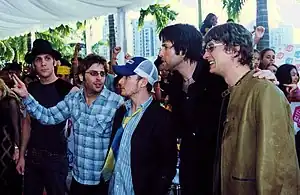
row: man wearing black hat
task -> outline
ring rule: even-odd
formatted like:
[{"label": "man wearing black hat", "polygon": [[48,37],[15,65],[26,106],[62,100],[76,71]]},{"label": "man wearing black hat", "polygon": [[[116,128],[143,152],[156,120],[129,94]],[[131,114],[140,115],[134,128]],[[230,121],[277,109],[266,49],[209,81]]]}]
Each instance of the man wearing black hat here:
[{"label": "man wearing black hat", "polygon": [[[24,174],[24,195],[42,195],[45,187],[48,195],[54,194],[57,195],[65,195],[65,183],[68,170],[66,157],[67,147],[66,139],[64,136],[63,130],[66,122],[64,121],[56,125],[43,125],[35,119],[32,118],[27,115],[23,123],[22,137],[19,161],[18,160],[17,169],[20,174]],[[31,52],[27,53],[25,57],[26,63],[31,64],[35,70],[40,80],[29,84],[28,90],[33,97],[38,100],[40,104],[46,107],[51,107],[55,105],[65,97],[73,87],[70,83],[57,78],[55,74],[54,68],[56,61],[60,59],[61,55],[58,51],[54,50],[49,42],[38,38],[33,44]],[[26,167],[25,166],[25,160],[24,155],[27,148]]]}]

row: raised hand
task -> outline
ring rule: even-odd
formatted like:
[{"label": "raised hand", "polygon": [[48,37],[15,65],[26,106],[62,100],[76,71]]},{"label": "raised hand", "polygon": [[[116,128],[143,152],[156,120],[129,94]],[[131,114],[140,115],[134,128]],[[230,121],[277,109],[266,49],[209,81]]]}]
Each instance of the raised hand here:
[{"label": "raised hand", "polygon": [[120,53],[121,49],[121,47],[120,46],[116,46],[113,50],[113,52],[116,56],[117,55]]},{"label": "raised hand", "polygon": [[130,60],[134,57],[132,56],[128,53],[126,53],[125,58],[126,60]]},{"label": "raised hand", "polygon": [[258,26],[257,28],[256,26],[255,33],[255,37],[258,38],[262,38],[264,34],[265,30],[266,29],[262,26]]},{"label": "raised hand", "polygon": [[79,52],[81,48],[80,47],[80,43],[77,43],[75,46],[75,51],[78,52]]},{"label": "raised hand", "polygon": [[14,74],[13,74],[12,78],[14,82],[14,87],[12,89],[16,94],[23,98],[26,98],[29,94],[27,90],[26,85]]},{"label": "raised hand", "polygon": [[298,88],[297,84],[282,84],[286,87],[286,91],[291,94],[292,93],[296,90],[298,89]]}]

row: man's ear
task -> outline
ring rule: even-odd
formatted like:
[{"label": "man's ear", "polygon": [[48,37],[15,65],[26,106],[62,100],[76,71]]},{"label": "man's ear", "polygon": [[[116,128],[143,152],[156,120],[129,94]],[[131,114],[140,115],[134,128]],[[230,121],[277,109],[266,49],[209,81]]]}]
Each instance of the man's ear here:
[{"label": "man's ear", "polygon": [[143,78],[141,79],[140,80],[140,87],[142,88],[147,86],[148,80],[149,79]]},{"label": "man's ear", "polygon": [[235,58],[239,56],[240,54],[240,46],[236,46],[232,47],[231,51],[232,49],[233,58]]}]

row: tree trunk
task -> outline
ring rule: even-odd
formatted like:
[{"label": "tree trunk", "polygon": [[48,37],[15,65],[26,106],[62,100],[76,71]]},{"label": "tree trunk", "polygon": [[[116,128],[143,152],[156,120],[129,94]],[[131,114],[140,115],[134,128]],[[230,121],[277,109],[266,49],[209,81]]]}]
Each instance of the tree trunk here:
[{"label": "tree trunk", "polygon": [[109,33],[109,45],[110,55],[110,59],[112,58],[112,54],[113,50],[116,46],[115,30],[114,19],[114,15],[112,14],[110,15],[108,15],[108,19]]},{"label": "tree trunk", "polygon": [[200,31],[201,28],[202,22],[202,2],[201,1],[203,0],[197,0],[198,4],[198,23],[199,27],[198,25]]},{"label": "tree trunk", "polygon": [[31,44],[32,42],[31,37],[31,33],[28,33],[27,36],[27,51],[31,51],[32,45]]},{"label": "tree trunk", "polygon": [[262,26],[265,28],[265,32],[263,37],[259,42],[257,45],[257,49],[259,50],[263,50],[265,48],[269,47],[269,30],[268,19],[268,15],[267,0],[257,0],[257,11],[256,22],[256,26]]}]

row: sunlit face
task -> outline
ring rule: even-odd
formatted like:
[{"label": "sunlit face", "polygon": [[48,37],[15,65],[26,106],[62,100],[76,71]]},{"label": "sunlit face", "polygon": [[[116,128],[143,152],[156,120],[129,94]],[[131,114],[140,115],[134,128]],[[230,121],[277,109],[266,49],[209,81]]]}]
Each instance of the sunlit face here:
[{"label": "sunlit face", "polygon": [[292,84],[297,84],[299,82],[299,78],[297,70],[294,68],[290,71],[291,78],[292,80]]},{"label": "sunlit face", "polygon": [[167,41],[163,42],[160,50],[159,55],[164,63],[162,68],[166,70],[171,70],[169,71],[176,70],[176,69],[183,61],[183,56],[179,54],[180,55],[176,55],[176,53],[172,43],[170,41]]},{"label": "sunlit face", "polygon": [[139,78],[138,75],[132,75],[130,76],[123,76],[119,81],[119,82],[121,93],[122,96],[130,98],[139,93],[139,92],[142,87],[145,87],[145,84],[142,83],[145,82],[143,78]]},{"label": "sunlit face", "polygon": [[206,44],[205,53],[203,57],[205,59],[209,62],[210,66],[210,72],[216,74],[223,76],[232,62],[232,58],[230,54],[226,52],[225,51],[224,45],[223,43],[219,43],[212,41]]},{"label": "sunlit face", "polygon": [[253,68],[255,69],[259,67],[260,63],[260,54],[258,52],[254,52],[253,57]]},{"label": "sunlit face", "polygon": [[85,71],[85,79],[84,83],[86,90],[87,90],[91,93],[100,93],[102,90],[103,89],[106,77],[106,73],[103,64],[95,63],[90,67],[90,68]]},{"label": "sunlit face", "polygon": [[267,67],[267,70],[269,70],[273,73],[276,74],[277,70],[277,67],[273,65],[271,65]]},{"label": "sunlit face", "polygon": [[54,74],[54,66],[56,63],[54,59],[51,55],[47,54],[41,54],[36,57],[33,63],[34,63],[35,67],[37,73],[40,78],[48,78]]},{"label": "sunlit face", "polygon": [[264,69],[268,66],[275,63],[275,54],[272,50],[268,50],[270,51],[267,51],[264,55],[262,59],[262,63],[264,67]]}]

